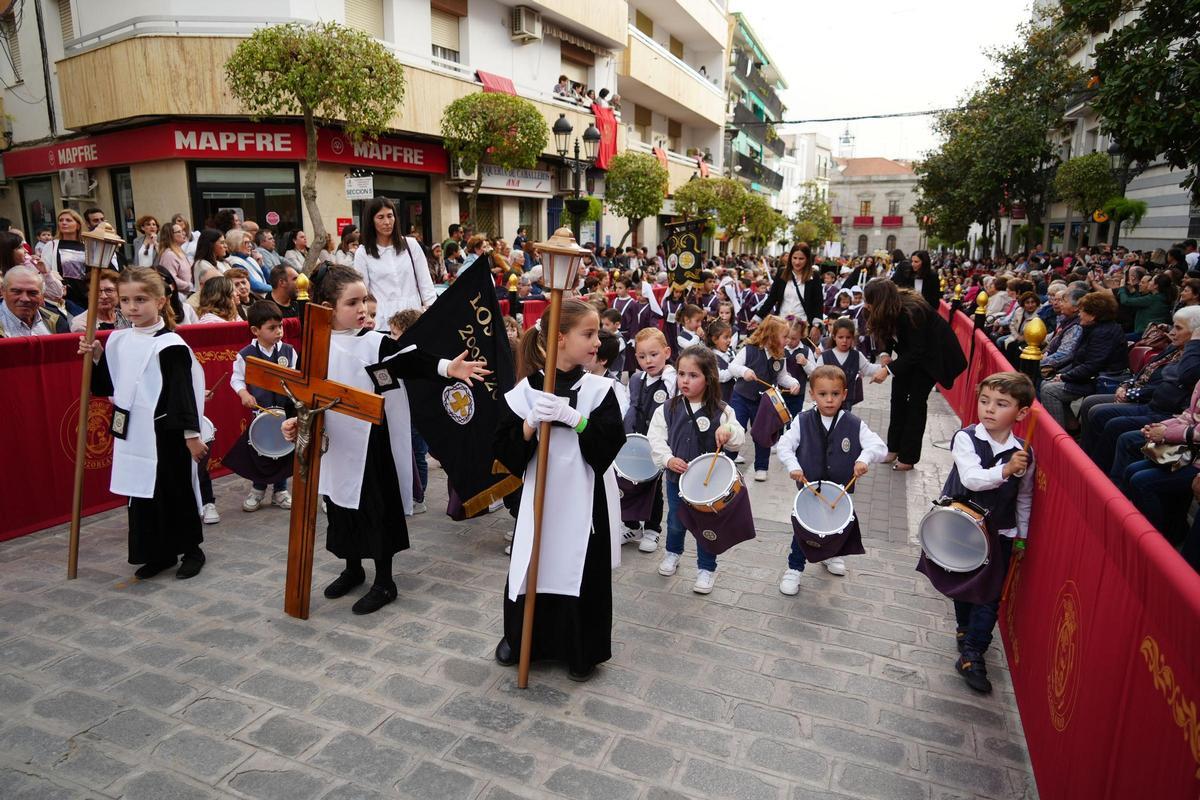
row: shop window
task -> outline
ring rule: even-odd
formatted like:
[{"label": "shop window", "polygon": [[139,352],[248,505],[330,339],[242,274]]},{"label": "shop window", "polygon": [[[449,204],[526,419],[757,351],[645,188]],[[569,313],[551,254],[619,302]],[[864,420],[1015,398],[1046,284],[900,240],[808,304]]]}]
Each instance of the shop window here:
[{"label": "shop window", "polygon": [[866,255],[868,246],[868,238],[865,234],[858,237],[857,248],[857,254],[861,256]]},{"label": "shop window", "polygon": [[[397,228],[407,235],[412,235],[425,243],[432,242],[428,216],[429,200],[429,187],[428,180],[425,176],[403,175],[376,173],[374,177],[374,189],[376,196],[386,196],[395,202],[397,221]],[[352,216],[356,225],[362,228],[364,224],[363,217],[368,201],[357,200],[352,203]]]},{"label": "shop window", "polygon": [[461,63],[460,45],[460,18],[453,14],[434,8],[431,13],[432,52],[435,57],[456,63]]},{"label": "shop window", "polygon": [[10,14],[0,18],[0,28],[4,37],[7,54],[13,73],[14,84],[23,82],[21,55],[18,33],[15,18]]},{"label": "shop window", "polygon": [[27,241],[35,241],[39,230],[43,228],[55,229],[55,209],[52,182],[52,178],[37,178],[18,182]]},{"label": "shop window", "polygon": [[213,165],[193,166],[189,167],[191,173],[193,225],[197,228],[208,227],[218,213],[227,209],[233,210],[241,219],[257,222],[261,227],[272,229],[278,235],[302,226],[298,169],[294,166],[271,166]]},{"label": "shop window", "polygon": [[541,230],[539,223],[539,213],[541,204],[540,200],[529,198],[520,198],[518,209],[518,225],[526,227],[528,232],[527,238],[536,241],[540,240]]},{"label": "shop window", "polygon": [[[475,223],[472,228],[472,232],[483,235],[496,236],[503,238],[497,229],[499,217],[498,208],[498,198],[494,196],[482,195],[478,197]],[[460,219],[465,225],[469,219],[469,194],[463,192],[460,196]]]},{"label": "shop window", "polygon": [[345,0],[345,16],[346,24],[350,27],[358,29],[378,39],[384,39],[384,15],[383,0]]},{"label": "shop window", "polygon": [[130,170],[126,168],[109,170],[116,219],[112,221],[118,232],[126,241],[124,248],[126,258],[132,260],[133,256],[132,241],[142,233],[135,228],[136,216]]}]

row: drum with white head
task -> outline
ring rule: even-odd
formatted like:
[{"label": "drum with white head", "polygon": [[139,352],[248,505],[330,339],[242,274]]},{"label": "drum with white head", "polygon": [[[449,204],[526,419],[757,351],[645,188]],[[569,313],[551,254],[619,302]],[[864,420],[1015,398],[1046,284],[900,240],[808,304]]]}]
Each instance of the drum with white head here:
[{"label": "drum with white head", "polygon": [[989,538],[984,523],[984,513],[975,507],[959,502],[951,502],[945,505],[936,505],[925,515],[920,524],[918,534],[919,543],[926,557],[935,564],[948,572],[967,573],[979,569],[988,563],[990,556]]},{"label": "drum with white head", "polygon": [[794,499],[793,516],[806,531],[818,538],[834,537],[842,533],[850,524],[854,517],[854,508],[851,494],[843,492],[843,486],[831,481],[814,481],[798,491]]},{"label": "drum with white head", "polygon": [[733,460],[722,453],[705,453],[689,462],[687,469],[679,478],[679,494],[683,501],[700,512],[719,513],[743,488],[740,474]]},{"label": "drum with white head", "polygon": [[250,446],[261,456],[268,458],[281,458],[293,452],[295,444],[285,440],[282,433],[282,425],[285,420],[285,414],[282,408],[272,408],[265,411],[258,413],[250,425],[248,438]]},{"label": "drum with white head", "polygon": [[614,469],[619,476],[632,483],[638,484],[653,481],[661,474],[661,469],[655,466],[651,453],[651,446],[647,436],[640,434],[627,434],[625,443],[618,453],[614,462]]}]

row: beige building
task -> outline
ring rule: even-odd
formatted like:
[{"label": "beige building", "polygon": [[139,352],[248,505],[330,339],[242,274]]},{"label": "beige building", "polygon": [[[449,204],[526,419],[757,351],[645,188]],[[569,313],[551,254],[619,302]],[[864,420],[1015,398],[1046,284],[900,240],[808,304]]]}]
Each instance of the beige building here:
[{"label": "beige building", "polygon": [[[386,135],[377,142],[355,147],[335,128],[320,133],[319,206],[327,229],[358,221],[365,202],[347,199],[344,179],[353,172],[372,174],[374,192],[395,198],[403,225],[433,242],[443,239],[448,225],[464,218],[466,177],[451,166],[439,141],[442,109],[455,98],[483,90],[510,92],[533,101],[550,125],[564,113],[579,137],[595,119],[588,108],[552,93],[560,73],[582,88],[615,90],[628,74],[662,87],[674,105],[646,100],[647,107],[665,108],[685,125],[698,124],[693,110],[719,104],[720,98],[632,33],[637,11],[624,0],[546,0],[519,5],[495,0],[271,0],[257,5],[231,0],[210,0],[202,8],[182,0],[106,3],[77,0],[24,0],[21,15],[0,17],[0,29],[12,58],[0,60],[4,105],[11,116],[10,148],[3,156],[0,211],[33,235],[40,226],[53,225],[56,208],[100,206],[128,239],[135,237],[135,218],[148,212],[162,218],[181,211],[198,225],[227,207],[278,231],[311,226],[298,193],[305,140],[297,119],[251,120],[224,88],[223,65],[241,39],[260,26],[290,21],[335,20],[365,30],[384,43],[405,66],[407,91]],[[485,171],[479,217],[479,228],[511,239],[522,223],[538,238],[557,225],[569,179],[550,137],[536,169],[516,172]],[[702,21],[723,36],[725,13],[709,0],[670,4],[693,20],[683,42],[703,39]],[[35,24],[34,3],[41,3],[46,26],[44,50]],[[707,142],[684,128],[679,151]],[[588,189],[602,193],[602,171],[591,171]],[[625,148],[626,130],[618,114],[617,148]],[[685,181],[681,165],[672,178]]]},{"label": "beige building", "polygon": [[907,254],[922,247],[923,237],[912,208],[917,199],[917,178],[910,163],[883,158],[836,158],[829,179],[829,195],[834,222],[840,227],[843,253],[854,255],[872,254],[878,250],[890,251],[899,248]]}]

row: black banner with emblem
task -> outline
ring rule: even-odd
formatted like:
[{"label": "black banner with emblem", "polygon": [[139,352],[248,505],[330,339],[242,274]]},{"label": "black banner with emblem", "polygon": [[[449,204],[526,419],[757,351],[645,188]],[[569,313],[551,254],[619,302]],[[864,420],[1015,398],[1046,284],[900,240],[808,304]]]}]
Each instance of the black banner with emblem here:
[{"label": "black banner with emblem", "polygon": [[667,235],[664,245],[667,255],[667,265],[670,284],[675,285],[700,284],[704,261],[702,246],[702,239],[710,221],[706,218],[664,225]]},{"label": "black banner with emblem", "polygon": [[[498,464],[491,452],[502,396],[515,385],[513,357],[491,273],[487,267],[489,256],[480,256],[480,262],[464,272],[405,333],[399,342],[440,358],[454,359],[466,349],[469,360],[485,360],[492,374],[472,385],[451,379],[405,381],[413,423],[444,470],[451,488],[451,516],[461,519],[483,513],[489,505],[520,487],[521,481]],[[383,365],[367,368],[374,381],[375,370]]]}]

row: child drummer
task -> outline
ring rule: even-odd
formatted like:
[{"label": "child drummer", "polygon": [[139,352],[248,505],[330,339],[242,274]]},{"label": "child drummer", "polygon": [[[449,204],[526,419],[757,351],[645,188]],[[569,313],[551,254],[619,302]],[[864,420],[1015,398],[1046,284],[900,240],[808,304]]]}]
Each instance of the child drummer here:
[{"label": "child drummer", "polygon": [[992,692],[983,657],[991,643],[1003,587],[1014,548],[1023,551],[1028,533],[1034,486],[1034,460],[1023,441],[1011,434],[1014,425],[1029,415],[1036,390],[1028,377],[1018,372],[1000,372],[989,376],[979,383],[977,406],[979,422],[957,431],[952,439],[953,468],[941,492],[944,497],[975,504],[987,512],[984,521],[992,548],[987,566],[972,573],[948,573],[922,556],[918,569],[934,579],[933,571],[938,570],[937,588],[947,594],[946,577],[970,575],[971,585],[952,588],[957,625],[957,644],[960,655],[955,667],[970,688],[985,694]]},{"label": "child drummer", "polygon": [[[844,371],[837,366],[821,365],[809,375],[809,391],[815,406],[795,418],[775,447],[776,454],[798,486],[824,480],[847,486],[847,493],[854,493],[849,480],[867,474],[870,464],[881,462],[887,453],[886,443],[857,416],[842,410],[847,394],[847,383]],[[780,591],[789,596],[798,594],[800,578],[807,561],[820,561],[832,575],[846,575],[844,556],[864,553],[856,515],[851,518],[846,536],[837,550],[824,551],[808,547],[799,531],[794,537],[788,559],[788,566],[779,585]],[[825,502],[834,502],[838,494],[826,497],[827,491],[821,496]]]},{"label": "child drummer", "polygon": [[[629,407],[624,416],[625,433],[646,435],[652,419],[658,408],[676,393],[676,369],[666,364],[671,352],[663,333],[657,328],[644,328],[635,334],[635,357],[640,368],[629,381]],[[660,477],[654,481],[654,495],[649,518],[636,520],[642,524],[635,528],[633,521],[627,521],[623,544],[640,540],[638,551],[648,553],[656,552],[660,536],[663,506],[662,486]],[[628,496],[622,502],[632,502]]]}]

